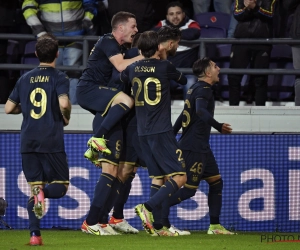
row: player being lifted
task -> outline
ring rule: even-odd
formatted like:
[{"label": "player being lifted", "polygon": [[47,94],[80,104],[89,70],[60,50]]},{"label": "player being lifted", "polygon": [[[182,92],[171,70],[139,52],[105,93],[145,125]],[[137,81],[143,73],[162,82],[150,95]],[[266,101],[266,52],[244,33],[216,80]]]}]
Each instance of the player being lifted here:
[{"label": "player being lifted", "polygon": [[[56,69],[55,68],[55,60],[58,56],[58,41],[52,36],[48,34],[38,38],[36,45],[36,54],[40,62],[39,66],[20,77],[5,106],[5,112],[8,114],[23,114],[23,120],[21,130],[21,145],[22,167],[25,177],[31,188],[31,196],[28,201],[27,208],[29,217],[30,245],[43,245],[40,230],[40,219],[44,216],[45,210],[44,198],[52,198],[57,199],[62,197],[66,194],[69,183],[69,172],[64,145],[64,134],[63,127],[69,124],[71,105],[68,97],[69,89],[69,80],[66,74]],[[45,187],[46,183],[50,184]]]},{"label": "player being lifted", "polygon": [[[133,14],[126,12],[119,12],[112,17],[112,33],[105,35],[97,41],[89,57],[87,67],[84,71],[77,88],[77,99],[80,106],[94,114],[93,126],[94,136],[88,141],[88,145],[92,148],[87,150],[84,156],[96,164],[101,163],[102,171],[100,178],[95,187],[94,195],[88,216],[82,225],[81,230],[84,232],[95,235],[116,235],[117,233],[112,229],[108,223],[99,223],[101,212],[108,204],[110,195],[120,189],[123,184],[121,180],[117,178],[117,173],[122,146],[122,130],[120,126],[120,121],[130,110],[134,103],[131,97],[118,89],[108,87],[109,83],[113,80],[112,73],[114,68],[121,71],[133,62],[144,57],[138,56],[131,59],[123,59],[123,53],[126,48],[122,44],[132,42],[134,35],[138,32],[135,17]],[[98,154],[94,154],[94,150],[100,151],[106,154],[101,154],[98,160]],[[103,136],[109,140],[107,147]]]},{"label": "player being lifted", "polygon": [[[138,47],[145,58],[127,67],[121,74],[121,80],[124,82],[131,82],[135,103],[138,133],[140,146],[143,152],[147,152],[143,157],[148,168],[149,176],[152,178],[151,197],[148,201],[135,207],[135,211],[142,221],[144,227],[147,232],[153,235],[165,235],[170,233],[161,228],[153,228],[152,210],[161,205],[164,200],[183,186],[186,180],[185,165],[182,155],[172,131],[171,114],[170,79],[172,79],[182,84],[186,84],[186,78],[168,61],[159,59],[166,58],[166,50],[159,51],[159,38],[157,33],[153,31],[146,31],[139,37]],[[170,49],[176,51],[180,37],[180,29],[170,28],[174,37],[173,41],[170,45]],[[164,176],[172,177],[164,184]]]},{"label": "player being lifted", "polygon": [[210,220],[210,226],[207,232],[209,234],[235,234],[225,229],[220,223],[219,218],[221,212],[222,202],[222,197],[223,181],[217,164],[209,143],[211,127],[223,134],[229,134],[232,132],[231,125],[217,122],[214,117],[215,102],[212,87],[215,83],[219,81],[219,73],[220,69],[215,63],[206,57],[196,61],[193,65],[193,73],[198,77],[198,81],[188,90],[183,111],[174,124],[174,133],[176,134],[182,126],[182,135],[179,141],[179,145],[186,163],[187,183],[163,204],[162,215],[162,222],[165,227],[170,227],[170,223],[168,219],[169,211],[169,207],[178,204],[182,201],[194,196],[197,190],[201,180],[205,180],[209,186],[208,201]]},{"label": "player being lifted", "polygon": [[[136,141],[137,134],[136,127],[135,110],[131,109],[129,113],[122,120],[122,125],[123,139],[122,148],[119,160],[118,173],[119,185],[118,189],[113,187],[108,201],[100,212],[99,219],[100,226],[106,224],[108,228],[112,228],[120,232],[127,233],[132,233],[134,234],[139,232],[136,228],[132,227],[124,217],[123,211],[130,192],[132,179],[134,179],[137,167],[140,166],[141,160],[141,150],[139,149],[139,145]],[[113,77],[117,80],[109,82],[109,87],[113,87],[118,89],[129,95],[131,94],[131,85],[120,82],[120,74],[115,68],[113,71]],[[139,55],[139,52],[137,47],[137,43],[140,33],[137,33],[134,38],[132,43],[132,47],[124,52],[124,59],[128,59],[133,58]],[[98,165],[101,164],[102,157],[98,158],[96,162]],[[109,212],[113,209],[113,213],[110,219],[108,221]],[[107,145],[111,144],[111,140],[110,137]],[[115,126],[114,128],[111,130],[115,130]]]},{"label": "player being lifted", "polygon": [[[88,144],[92,149],[108,154],[112,153],[106,146],[106,142],[104,138],[113,126],[119,122],[124,115],[126,115],[133,106],[133,100],[123,92],[116,89],[107,87],[112,78],[112,72],[115,67],[120,72],[124,70],[127,66],[143,57],[139,56],[129,59],[123,59],[123,53],[126,48],[122,45],[126,43],[131,43],[135,35],[138,31],[135,17],[132,13],[126,12],[119,12],[113,16],[111,23],[112,27],[112,33],[102,36],[97,42],[92,50],[88,60],[86,69],[84,70],[77,87],[76,94],[79,106],[89,111],[95,115],[94,121],[97,125],[94,136],[89,139]],[[85,153],[85,157],[89,159],[93,158],[93,153],[89,150]]]}]

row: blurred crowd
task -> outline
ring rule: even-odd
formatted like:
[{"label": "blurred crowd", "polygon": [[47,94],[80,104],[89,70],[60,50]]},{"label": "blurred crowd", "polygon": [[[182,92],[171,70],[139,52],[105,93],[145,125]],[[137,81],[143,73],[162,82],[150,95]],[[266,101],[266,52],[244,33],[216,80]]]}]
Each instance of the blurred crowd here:
[{"label": "blurred crowd", "polygon": [[[195,40],[202,37],[217,37],[219,30],[215,30],[212,35],[206,33],[207,24],[201,23],[201,17],[210,12],[223,13],[227,17],[228,23],[224,22],[224,34],[219,37],[238,38],[285,38],[290,37],[298,39],[300,35],[299,26],[300,1],[296,0],[181,0],[177,1],[165,0],[106,0],[102,1],[90,0],[75,0],[71,1],[57,0],[0,0],[0,27],[1,33],[33,34],[38,37],[46,33],[51,33],[57,36],[93,35],[100,36],[111,32],[110,22],[113,15],[120,11],[127,11],[135,14],[139,32],[150,30],[158,30],[161,26],[168,25],[180,28],[182,32],[181,40]],[[268,75],[251,75],[248,79],[247,89],[243,85],[243,75],[230,74],[226,77],[228,96],[221,95],[222,89],[216,86],[215,93],[216,99],[222,101],[227,98],[230,105],[239,105],[241,100],[263,107],[270,98],[268,94]],[[263,69],[270,68],[272,45],[267,44],[235,44],[229,48],[227,63],[221,63],[220,67],[235,68],[248,68]],[[60,55],[56,63],[67,66],[82,65],[82,41],[74,42],[62,41],[60,45]],[[177,68],[190,68],[199,56],[199,44],[188,44],[179,46],[176,54],[168,58]],[[16,81],[20,75],[19,71],[0,70],[0,103],[5,103],[10,92],[13,88]],[[27,41],[18,41],[18,58],[11,62],[7,52],[9,41],[0,38],[0,63],[20,63]],[[172,95],[174,99],[184,99],[188,87],[192,85],[196,79],[192,74],[187,74],[188,84],[183,90],[176,82],[172,83]],[[70,99],[74,105],[77,101],[74,95],[80,72],[67,72],[70,78]],[[300,69],[300,45],[293,45],[291,51],[291,60],[294,69]],[[293,94],[290,98],[295,99],[295,105],[300,105],[300,76],[296,75],[293,85]],[[217,24],[216,17],[211,16],[210,21]],[[210,47],[213,51],[217,47]]]}]

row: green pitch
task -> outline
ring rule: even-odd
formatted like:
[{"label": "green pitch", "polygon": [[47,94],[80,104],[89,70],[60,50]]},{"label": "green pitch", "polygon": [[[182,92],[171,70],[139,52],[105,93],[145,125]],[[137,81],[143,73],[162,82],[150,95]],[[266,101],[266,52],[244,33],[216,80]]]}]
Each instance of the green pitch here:
[{"label": "green pitch", "polygon": [[[264,249],[280,250],[284,249],[293,250],[300,249],[300,241],[298,241],[299,234],[283,233],[240,233],[237,235],[208,235],[204,232],[194,232],[189,236],[167,237],[152,237],[143,231],[136,235],[104,236],[94,236],[85,234],[80,231],[65,231],[43,230],[42,234],[44,245],[33,247],[26,245],[29,241],[29,232],[26,230],[0,230],[0,250],[17,250],[35,248],[59,250],[96,250],[98,249],[109,250],[195,250],[243,250],[253,249],[257,250]],[[264,240],[264,237],[268,237],[270,240]],[[295,240],[291,242],[286,242],[289,240]],[[276,243],[274,239],[278,241]]]}]

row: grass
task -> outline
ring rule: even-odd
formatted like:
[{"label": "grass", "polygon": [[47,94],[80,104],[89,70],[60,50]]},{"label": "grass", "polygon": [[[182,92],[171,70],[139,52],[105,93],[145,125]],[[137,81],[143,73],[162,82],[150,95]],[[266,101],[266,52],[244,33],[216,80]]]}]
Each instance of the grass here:
[{"label": "grass", "polygon": [[[237,235],[207,235],[206,232],[194,232],[189,236],[167,237],[152,237],[143,231],[136,235],[104,236],[94,236],[85,234],[79,231],[69,231],[43,230],[42,233],[44,244],[41,249],[70,250],[96,250],[98,249],[105,250],[191,250],[197,249],[214,250],[244,250],[253,249],[257,250],[264,249],[280,250],[285,249],[293,250],[300,249],[300,241],[298,241],[299,234],[283,233],[240,233]],[[0,230],[0,250],[13,250],[28,249],[31,247],[25,244],[29,242],[29,231],[25,230]],[[279,242],[281,236],[281,240],[289,236],[290,240],[294,238],[295,242]],[[265,241],[261,242],[261,235],[265,235],[270,238],[269,242]],[[271,242],[271,238],[276,236],[277,242]]]}]

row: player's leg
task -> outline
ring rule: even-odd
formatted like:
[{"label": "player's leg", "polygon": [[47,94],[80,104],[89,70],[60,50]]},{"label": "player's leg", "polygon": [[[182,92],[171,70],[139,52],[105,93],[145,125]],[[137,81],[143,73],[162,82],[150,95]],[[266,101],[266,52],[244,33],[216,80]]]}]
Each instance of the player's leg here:
[{"label": "player's leg", "polygon": [[206,154],[195,153],[190,151],[183,151],[183,157],[185,160],[187,179],[186,183],[183,188],[181,188],[167,200],[164,201],[162,207],[162,222],[163,226],[168,227],[170,231],[174,233],[176,232],[180,235],[190,235],[190,232],[178,229],[173,224],[172,226],[169,220],[169,216],[170,208],[175,205],[194,196],[199,186],[202,174],[205,168],[206,162]]},{"label": "player's leg", "polygon": [[67,157],[65,152],[58,152],[60,153],[47,154],[43,154],[42,162],[45,175],[49,184],[42,190],[45,198],[58,199],[64,196],[67,192],[69,184],[69,170],[67,161]]},{"label": "player's leg", "polygon": [[[155,230],[156,231],[160,230],[163,228],[162,219],[161,212],[162,214],[162,204],[158,204],[152,211],[153,219],[153,226]],[[157,177],[153,177],[152,180],[150,190],[150,198],[152,198],[160,189],[165,182],[165,178],[161,176]]]},{"label": "player's leg", "polygon": [[[152,223],[153,223],[152,210],[162,204],[164,200],[177,191],[186,181],[186,174],[184,168],[184,162],[181,151],[178,146],[177,142],[172,132],[167,132],[158,135],[144,136],[140,138],[141,147],[144,152],[152,152],[152,154],[144,155],[150,177],[161,178],[165,176],[173,176],[168,180],[167,180],[155,194],[145,203],[137,205],[135,209],[137,214],[142,220],[144,228],[151,234],[155,233]],[[164,144],[160,143],[164,140]],[[163,146],[168,144],[168,147]]]},{"label": "player's leg", "polygon": [[88,140],[88,145],[94,149],[105,153],[110,154],[110,150],[106,146],[106,140],[102,137],[106,137],[107,133],[119,122],[124,115],[128,113],[133,106],[133,99],[124,93],[118,90],[113,88],[103,87],[86,83],[86,87],[84,84],[84,81],[80,81],[80,86],[78,86],[76,91],[78,104],[83,108],[93,113],[93,114],[100,113],[103,118],[102,122],[99,124],[97,121],[96,127],[92,130],[94,130],[94,136]]},{"label": "player's leg", "polygon": [[113,213],[109,221],[109,224],[115,229],[121,232],[128,233],[134,233],[134,234],[139,232],[136,228],[132,227],[124,218],[124,212],[123,214],[125,204],[127,201],[131,189],[131,185],[136,173],[136,167],[133,165],[124,163],[120,163],[119,166],[118,175],[119,179],[123,181],[124,185],[120,191],[120,193],[114,203],[113,208]]},{"label": "player's leg", "polygon": [[210,226],[207,232],[209,234],[234,234],[223,227],[220,223],[220,217],[222,205],[222,199],[223,181],[221,176],[219,172],[219,169],[214,157],[213,153],[210,151],[208,154],[208,158],[206,167],[203,174],[203,178],[209,185],[208,202],[210,221]]},{"label": "player's leg", "polygon": [[108,103],[104,112],[102,115],[104,118],[103,122],[101,124],[95,132],[94,136],[92,138],[91,142],[91,147],[95,148],[97,151],[98,145],[100,140],[98,138],[103,139],[101,138],[105,137],[108,132],[129,112],[132,107],[133,107],[134,103],[133,99],[124,93],[123,92],[119,92],[115,97],[111,99],[109,103]]},{"label": "player's leg", "polygon": [[44,200],[40,200],[39,207],[43,206],[40,210],[41,214],[39,213],[37,217],[34,212],[35,200],[34,195],[32,191],[35,186],[42,190],[46,182],[46,180],[43,175],[43,168],[39,158],[36,153],[22,153],[22,168],[26,179],[31,189],[31,194],[28,201],[27,206],[27,210],[29,219],[30,241],[29,245],[43,245],[42,241],[40,227],[40,218],[44,215]]},{"label": "player's leg", "polygon": [[130,225],[126,220],[123,213],[125,204],[127,201],[131,189],[131,185],[136,173],[139,160],[138,153],[136,150],[138,143],[137,129],[134,109],[128,116],[124,124],[123,129],[124,134],[123,141],[123,147],[118,172],[118,176],[125,184],[123,188],[114,205],[113,213],[108,223],[115,229],[122,232],[127,233],[138,233],[139,231],[135,228]]},{"label": "player's leg", "polygon": [[[98,160],[99,164],[102,168],[102,172],[98,182],[95,187],[94,195],[88,216],[80,229],[84,232],[89,233],[96,235],[114,235],[118,234],[108,225],[107,219],[103,222],[104,213],[110,205],[111,201],[115,199],[114,197],[119,191],[120,186],[122,183],[117,179],[117,175],[119,162],[119,158],[121,154],[122,148],[122,142],[123,138],[122,129],[120,124],[112,129],[108,134],[109,141],[107,145],[112,154],[108,155],[100,154]],[[97,225],[99,229],[94,232],[90,230],[92,227],[97,229]]]},{"label": "player's leg", "polygon": [[117,165],[113,165],[108,163],[102,162],[102,172],[98,181],[95,187],[93,199],[90,208],[88,215],[86,219],[83,223],[81,227],[82,232],[88,233],[94,235],[100,236],[101,235],[110,235],[110,233],[106,232],[104,225],[103,228],[99,222],[99,218],[101,211],[104,207],[107,202],[117,175]]}]

